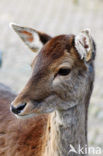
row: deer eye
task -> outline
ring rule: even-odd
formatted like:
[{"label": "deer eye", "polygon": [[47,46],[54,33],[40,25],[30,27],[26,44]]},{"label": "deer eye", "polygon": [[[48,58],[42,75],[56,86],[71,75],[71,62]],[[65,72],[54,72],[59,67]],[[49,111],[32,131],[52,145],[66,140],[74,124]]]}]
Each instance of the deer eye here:
[{"label": "deer eye", "polygon": [[65,76],[69,74],[71,71],[71,69],[67,68],[61,68],[60,70],[59,68],[58,75],[60,75]]}]

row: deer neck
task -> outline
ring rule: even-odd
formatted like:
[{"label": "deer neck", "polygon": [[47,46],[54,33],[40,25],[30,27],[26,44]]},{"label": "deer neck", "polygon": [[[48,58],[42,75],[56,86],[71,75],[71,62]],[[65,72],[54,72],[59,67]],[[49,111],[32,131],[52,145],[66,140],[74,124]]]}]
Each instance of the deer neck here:
[{"label": "deer neck", "polygon": [[78,152],[78,148],[80,147],[85,148],[83,147],[87,146],[86,132],[87,132],[85,128],[86,119],[85,114],[85,105],[83,104],[79,104],[65,111],[57,111],[53,112],[50,116],[49,125],[48,123],[47,138],[47,144],[45,149],[44,156],[73,156],[87,155],[85,154],[76,154],[73,152],[69,152],[71,148],[71,144]]}]

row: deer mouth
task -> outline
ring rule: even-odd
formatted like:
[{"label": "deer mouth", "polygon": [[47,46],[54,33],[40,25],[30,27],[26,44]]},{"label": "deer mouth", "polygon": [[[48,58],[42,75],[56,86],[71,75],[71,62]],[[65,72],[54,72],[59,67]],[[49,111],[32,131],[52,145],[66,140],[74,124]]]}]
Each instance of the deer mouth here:
[{"label": "deer mouth", "polygon": [[[49,106],[48,102],[48,98],[44,99],[46,100],[41,101],[37,101],[31,100],[32,101],[25,103],[26,102],[22,102],[20,105],[20,103],[18,104],[14,102],[16,101],[12,102],[10,109],[10,110],[17,118],[21,119],[25,119],[38,116],[42,114],[52,113],[55,109],[54,108],[56,107],[51,107],[51,103]],[[49,101],[50,103],[53,101]]]},{"label": "deer mouth", "polygon": [[17,103],[15,107],[15,100],[14,103],[13,101],[10,107],[10,110],[16,117],[20,119],[25,118],[23,119],[33,117],[38,115],[39,114],[40,114],[39,108],[38,108],[40,104],[40,102],[35,102],[37,101],[33,102],[35,101],[27,102],[28,103],[23,102],[19,104],[18,105]]}]

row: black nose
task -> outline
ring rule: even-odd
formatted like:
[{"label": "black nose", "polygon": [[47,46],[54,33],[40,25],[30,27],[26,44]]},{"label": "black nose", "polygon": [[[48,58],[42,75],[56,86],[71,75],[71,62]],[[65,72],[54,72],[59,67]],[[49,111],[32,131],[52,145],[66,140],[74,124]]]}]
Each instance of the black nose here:
[{"label": "black nose", "polygon": [[11,105],[11,111],[16,114],[22,113],[20,112],[25,108],[26,104],[27,103],[22,103],[24,104],[21,104],[17,107],[13,107],[15,106]]}]

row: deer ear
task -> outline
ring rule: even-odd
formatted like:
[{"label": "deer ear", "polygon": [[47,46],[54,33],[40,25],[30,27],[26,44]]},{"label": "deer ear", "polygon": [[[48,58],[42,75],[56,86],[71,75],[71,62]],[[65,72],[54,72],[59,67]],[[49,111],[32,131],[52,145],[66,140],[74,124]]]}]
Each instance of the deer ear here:
[{"label": "deer ear", "polygon": [[85,30],[84,30],[76,36],[75,37],[75,48],[76,48],[79,55],[81,59],[83,59],[87,62],[91,60],[92,58],[92,53],[94,52],[93,48],[94,50],[93,44],[93,40],[91,36],[90,31],[91,30],[87,29]]},{"label": "deer ear", "polygon": [[44,44],[49,41],[52,37],[51,37],[48,35],[44,33],[38,31],[34,29],[26,27],[24,27],[11,23],[10,25],[13,29],[19,36],[24,42],[33,52],[37,52],[41,47],[42,49],[43,44]]}]

